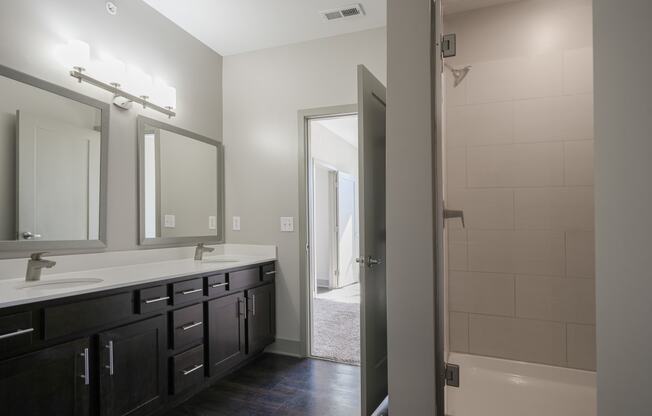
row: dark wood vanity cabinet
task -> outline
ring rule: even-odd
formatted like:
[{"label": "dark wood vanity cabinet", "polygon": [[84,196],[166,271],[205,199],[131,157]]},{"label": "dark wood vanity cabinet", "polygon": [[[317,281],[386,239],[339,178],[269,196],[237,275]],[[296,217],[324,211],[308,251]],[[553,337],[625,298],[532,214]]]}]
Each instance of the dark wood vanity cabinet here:
[{"label": "dark wood vanity cabinet", "polygon": [[99,402],[100,416],[144,415],[161,404],[166,394],[167,375],[165,371],[166,349],[166,323],[163,315],[100,333],[98,337],[98,354],[100,365],[99,388]]},{"label": "dark wood vanity cabinet", "polygon": [[60,415],[83,416],[90,414],[90,387],[91,377],[90,344],[89,339],[83,338],[0,362],[0,414],[28,416],[45,415]]},{"label": "dark wood vanity cabinet", "polygon": [[38,303],[0,309],[0,415],[39,416],[43,415],[80,416],[147,416],[159,414],[211,384],[229,372],[253,358],[275,339],[275,295],[273,274],[274,264],[270,262],[216,273],[188,276],[145,284]]}]

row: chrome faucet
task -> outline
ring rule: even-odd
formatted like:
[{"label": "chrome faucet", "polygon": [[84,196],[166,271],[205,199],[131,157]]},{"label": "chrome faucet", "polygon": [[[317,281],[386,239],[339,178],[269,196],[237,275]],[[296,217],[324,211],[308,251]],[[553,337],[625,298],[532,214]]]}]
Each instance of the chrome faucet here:
[{"label": "chrome faucet", "polygon": [[42,255],[48,254],[44,252],[32,253],[27,265],[26,277],[26,281],[39,281],[41,277],[41,272],[43,268],[51,268],[56,265],[56,261],[46,260],[42,259]]},{"label": "chrome faucet", "polygon": [[204,243],[198,243],[196,247],[194,258],[194,260],[196,260],[201,261],[203,258],[203,254],[212,252],[216,249],[212,248],[206,247],[205,248]]}]

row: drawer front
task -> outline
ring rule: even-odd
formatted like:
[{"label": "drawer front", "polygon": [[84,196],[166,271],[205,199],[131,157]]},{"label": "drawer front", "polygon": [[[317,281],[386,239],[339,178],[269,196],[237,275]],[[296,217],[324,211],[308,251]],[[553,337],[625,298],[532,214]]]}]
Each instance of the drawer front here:
[{"label": "drawer front", "polygon": [[206,277],[206,292],[208,296],[214,296],[226,293],[230,290],[228,281],[225,274],[219,274],[215,275],[211,275]]},{"label": "drawer front", "polygon": [[203,298],[203,278],[197,278],[195,279],[189,280],[173,284],[172,287],[173,295],[172,293],[173,300],[173,304],[176,305],[184,303],[189,301],[198,300]]},{"label": "drawer front", "polygon": [[145,314],[164,310],[169,305],[170,299],[168,292],[167,286],[160,286],[138,290],[137,297],[138,305],[137,312],[140,314]]},{"label": "drawer front", "polygon": [[0,354],[31,345],[34,333],[36,330],[35,325],[33,325],[31,311],[0,317]]},{"label": "drawer front", "polygon": [[173,393],[177,394],[203,382],[205,372],[204,363],[204,347],[201,345],[190,350],[172,357],[172,366],[171,364]]},{"label": "drawer front", "polygon": [[248,269],[229,273],[228,279],[229,283],[229,289],[233,291],[254,285],[260,282],[260,268],[256,267],[257,268]]},{"label": "drawer front", "polygon": [[268,264],[263,266],[261,271],[262,275],[262,280],[265,281],[270,281],[274,279],[276,274],[275,264]]},{"label": "drawer front", "polygon": [[203,305],[202,303],[176,310],[172,312],[172,348],[175,349],[190,345],[196,342],[202,342],[204,335],[204,328]]},{"label": "drawer front", "polygon": [[46,340],[58,337],[77,333],[129,318],[133,315],[133,296],[132,292],[128,292],[119,294],[91,299],[78,302],[51,307],[44,309],[44,331]]}]

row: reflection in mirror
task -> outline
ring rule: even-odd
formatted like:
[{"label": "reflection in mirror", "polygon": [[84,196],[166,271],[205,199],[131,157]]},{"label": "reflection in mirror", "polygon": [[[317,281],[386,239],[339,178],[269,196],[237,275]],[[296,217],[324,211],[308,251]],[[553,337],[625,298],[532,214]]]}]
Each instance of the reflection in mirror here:
[{"label": "reflection in mirror", "polygon": [[220,143],[157,121],[141,117],[139,121],[139,132],[141,201],[141,243],[146,244],[165,244],[207,242],[223,242],[223,175],[222,148]]},{"label": "reflection in mirror", "polygon": [[65,90],[2,67],[0,73],[20,79],[24,78],[25,83],[6,76],[0,76],[0,89],[2,97],[0,104],[0,240],[32,242],[34,249],[42,247],[49,249],[70,248],[74,246],[40,245],[36,242],[97,241],[101,239],[101,187],[102,107],[88,105],[80,102],[80,95],[74,99],[45,90],[59,90],[63,95]]}]

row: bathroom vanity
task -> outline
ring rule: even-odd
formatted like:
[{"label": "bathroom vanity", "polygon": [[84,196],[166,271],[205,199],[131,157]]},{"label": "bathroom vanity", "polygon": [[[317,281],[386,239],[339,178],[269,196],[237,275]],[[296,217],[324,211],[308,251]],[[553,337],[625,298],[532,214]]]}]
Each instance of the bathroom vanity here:
[{"label": "bathroom vanity", "polygon": [[[275,258],[258,257],[197,262],[190,259],[71,273],[62,278],[45,277],[39,282],[22,283],[16,279],[0,282],[0,415],[148,415],[162,412],[202,390],[232,370],[256,357],[275,338]],[[66,295],[64,289],[47,290],[47,282],[77,288],[76,284],[86,284],[79,294]],[[132,278],[141,272],[142,278]]]}]

